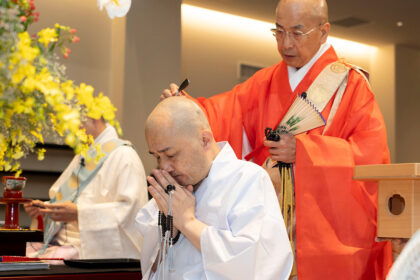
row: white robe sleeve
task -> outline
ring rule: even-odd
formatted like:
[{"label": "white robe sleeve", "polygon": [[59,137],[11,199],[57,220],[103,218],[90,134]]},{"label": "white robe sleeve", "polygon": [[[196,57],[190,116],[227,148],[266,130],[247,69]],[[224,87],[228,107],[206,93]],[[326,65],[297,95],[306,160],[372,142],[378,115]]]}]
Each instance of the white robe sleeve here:
[{"label": "white robe sleeve", "polygon": [[214,226],[208,226],[203,232],[200,239],[202,257],[205,272],[207,279],[230,279],[235,272],[235,279],[288,279],[293,263],[293,257],[290,245],[280,211],[275,193],[268,175],[263,172],[260,177],[249,182],[252,186],[246,187],[243,195],[239,198],[241,206],[234,206],[228,215],[229,229],[221,229]]},{"label": "white robe sleeve", "polygon": [[122,146],[109,155],[101,169],[92,181],[83,191],[78,201],[78,220],[80,233],[81,249],[81,258],[139,258],[142,242],[142,238],[135,226],[134,220],[137,213],[142,206],[146,204],[147,200],[147,189],[145,172],[136,152],[130,147]]},{"label": "white robe sleeve", "polygon": [[158,232],[158,207],[154,199],[152,199],[141,209],[136,218],[137,227],[140,233],[143,237],[145,241],[143,245],[140,258],[141,262],[141,267],[142,271],[143,279],[148,279],[152,265],[155,262],[159,247]]}]

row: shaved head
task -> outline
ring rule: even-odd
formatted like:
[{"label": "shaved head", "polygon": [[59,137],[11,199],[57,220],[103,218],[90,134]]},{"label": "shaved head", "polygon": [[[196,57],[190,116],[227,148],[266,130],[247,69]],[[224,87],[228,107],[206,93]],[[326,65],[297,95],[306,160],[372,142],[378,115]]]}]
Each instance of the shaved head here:
[{"label": "shaved head", "polygon": [[326,0],[280,0],[277,6],[277,10],[280,9],[288,9],[292,10],[296,13],[305,14],[306,16],[310,16],[317,20],[321,22],[328,22],[328,8]]},{"label": "shaved head", "polygon": [[151,113],[147,119],[145,128],[146,138],[150,153],[157,159],[159,169],[167,171],[179,184],[184,186],[189,185],[197,186],[207,175],[214,159],[220,151],[211,131],[209,123],[204,113],[198,105],[185,97],[170,97],[161,101]]},{"label": "shaved head", "polygon": [[287,65],[299,69],[309,62],[311,58],[315,56],[322,44],[326,43],[330,27],[328,20],[328,10],[326,0],[280,0],[276,10],[276,37],[278,50],[284,61]]},{"label": "shaved head", "polygon": [[151,129],[155,128],[162,129],[169,129],[191,135],[198,133],[198,131],[206,129],[210,131],[210,125],[205,115],[199,106],[192,101],[184,97],[176,97],[172,98],[168,98],[159,103],[149,116],[146,122],[146,132]]}]

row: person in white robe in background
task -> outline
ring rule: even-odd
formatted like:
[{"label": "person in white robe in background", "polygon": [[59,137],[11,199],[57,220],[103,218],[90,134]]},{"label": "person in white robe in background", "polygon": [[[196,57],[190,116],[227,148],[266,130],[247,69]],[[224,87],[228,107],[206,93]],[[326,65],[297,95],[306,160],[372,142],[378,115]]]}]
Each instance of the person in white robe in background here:
[{"label": "person in white robe in background", "polygon": [[[173,269],[165,279],[288,279],[293,263],[293,256],[272,183],[266,171],[254,163],[238,160],[228,143],[216,143],[207,120],[201,109],[193,102],[183,97],[174,97],[162,101],[149,116],[146,125],[146,137],[150,153],[157,158],[159,168],[152,171],[153,177],[149,176],[149,191],[154,198],[140,211],[136,218],[139,229],[145,240],[141,254],[141,263],[143,279],[156,279],[157,258],[159,249],[158,224],[158,211],[168,214],[168,196],[163,189],[170,184],[175,186],[172,197],[172,206],[175,236],[180,230],[180,237],[174,246]],[[170,262],[167,258],[166,265]]]},{"label": "person in white robe in background", "polygon": [[[54,204],[50,204],[35,200],[29,204],[25,205],[25,209],[31,217],[35,218],[40,214],[48,214],[52,220],[64,223],[54,237],[45,252],[38,253],[43,247],[43,243],[27,243],[27,256],[35,256],[52,258],[57,257],[74,259],[79,258],[83,259],[94,258],[135,258],[139,260],[142,242],[142,238],[134,224],[134,219],[140,208],[148,202],[146,178],[142,162],[133,147],[126,145],[121,145],[114,149],[105,160],[98,172],[82,191],[78,195],[76,203],[68,201]],[[105,123],[103,119],[98,120],[88,119],[84,126],[87,133],[93,136],[96,144],[102,145],[118,138],[116,131],[111,125]],[[68,180],[72,173],[81,163],[81,156],[77,155],[50,189],[49,194],[50,198],[54,198],[60,187]]]}]

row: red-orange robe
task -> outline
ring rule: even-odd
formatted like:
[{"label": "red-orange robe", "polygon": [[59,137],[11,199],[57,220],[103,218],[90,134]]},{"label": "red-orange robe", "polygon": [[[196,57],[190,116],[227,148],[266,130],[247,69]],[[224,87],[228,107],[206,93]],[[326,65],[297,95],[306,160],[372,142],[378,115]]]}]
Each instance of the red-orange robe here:
[{"label": "red-orange robe", "polygon": [[[352,69],[349,74],[347,87],[336,114],[328,130],[322,135],[323,127],[312,130],[308,133],[296,136],[295,189],[296,219],[297,270],[299,279],[384,279],[392,263],[392,254],[390,242],[375,242],[376,231],[377,185],[372,183],[366,184],[352,180],[354,165],[390,163],[383,117],[366,80],[356,71]],[[242,157],[243,127],[253,149],[258,149],[253,161],[261,165],[269,155],[267,148],[262,148],[265,127],[275,128],[288,110],[297,95],[307,90],[319,73],[329,64],[339,59],[331,46],[317,61],[293,92],[290,87],[286,63],[282,62],[258,72],[248,80],[229,91],[209,98],[196,99],[206,113],[217,141],[229,141],[239,159]],[[327,121],[332,104],[333,97],[322,113]]]}]

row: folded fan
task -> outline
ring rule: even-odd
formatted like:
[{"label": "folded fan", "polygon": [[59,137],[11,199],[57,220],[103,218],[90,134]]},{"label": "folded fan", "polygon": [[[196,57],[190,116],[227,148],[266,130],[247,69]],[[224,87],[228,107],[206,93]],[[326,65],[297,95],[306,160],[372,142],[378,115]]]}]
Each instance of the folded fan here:
[{"label": "folded fan", "polygon": [[289,110],[283,118],[278,127],[277,130],[280,134],[283,133],[290,133],[296,135],[318,127],[322,126],[326,124],[325,120],[320,112],[315,107],[306,97],[306,93],[301,93],[303,94],[297,97],[294,102],[291,106]]}]

